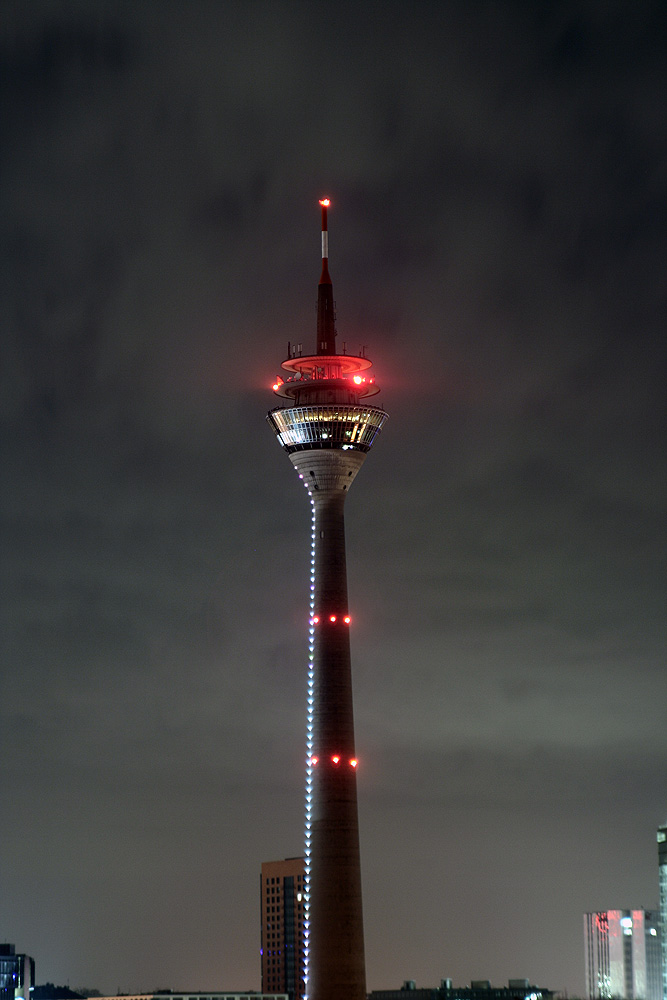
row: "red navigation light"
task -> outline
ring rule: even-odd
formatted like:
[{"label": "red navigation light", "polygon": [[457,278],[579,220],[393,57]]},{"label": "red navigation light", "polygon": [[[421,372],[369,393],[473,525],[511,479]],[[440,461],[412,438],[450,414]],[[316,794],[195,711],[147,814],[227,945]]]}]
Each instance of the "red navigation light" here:
[{"label": "red navigation light", "polygon": [[340,756],[334,754],[331,758],[332,763],[336,765],[338,765],[340,761]]},{"label": "red navigation light", "polygon": [[329,207],[330,205],[330,200],[327,198],[323,199],[322,198],[319,202],[320,205],[324,207]]},{"label": "red navigation light", "polygon": [[312,623],[314,624],[318,624],[320,620],[319,617],[320,616],[314,616],[312,619]]},{"label": "red navigation light", "polygon": [[317,765],[318,761],[318,757],[316,756],[315,756],[311,758],[310,762],[311,766],[313,766]]},{"label": "red navigation light", "polygon": [[273,391],[277,391],[284,382],[282,378],[278,376],[272,387]]},{"label": "red navigation light", "polygon": [[350,624],[351,620],[351,617],[348,615],[343,618],[345,624]]},{"label": "red navigation light", "polygon": [[351,767],[354,768],[356,768],[358,763],[357,759],[351,759],[349,762]]},{"label": "red navigation light", "polygon": [[337,615],[331,615],[330,614],[329,619],[331,623],[335,623],[337,619],[336,616]]}]

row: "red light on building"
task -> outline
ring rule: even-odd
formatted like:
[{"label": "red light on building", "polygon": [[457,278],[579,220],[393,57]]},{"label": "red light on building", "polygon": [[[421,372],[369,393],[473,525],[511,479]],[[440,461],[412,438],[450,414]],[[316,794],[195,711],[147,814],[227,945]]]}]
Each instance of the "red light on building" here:
[{"label": "red light on building", "polygon": [[356,759],[351,759],[349,763],[352,768],[356,768],[358,763],[358,760]]},{"label": "red light on building", "polygon": [[351,617],[348,615],[343,618],[345,624],[350,624],[351,620]]},{"label": "red light on building", "polygon": [[315,756],[311,758],[310,762],[311,766],[313,766],[317,765],[319,757]]},{"label": "red light on building", "polygon": [[335,623],[337,619],[336,616],[337,615],[330,615],[329,619],[331,623]]},{"label": "red light on building", "polygon": [[333,755],[331,758],[332,763],[336,765],[338,765],[340,761],[340,757],[337,755]]},{"label": "red light on building", "polygon": [[319,617],[320,616],[314,616],[312,619],[312,623],[314,624],[318,624],[320,620]]}]

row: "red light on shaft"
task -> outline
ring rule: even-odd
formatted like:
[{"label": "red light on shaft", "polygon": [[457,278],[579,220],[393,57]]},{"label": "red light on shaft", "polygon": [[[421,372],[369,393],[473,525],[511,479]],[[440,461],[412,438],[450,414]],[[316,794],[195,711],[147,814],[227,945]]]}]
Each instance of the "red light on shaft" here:
[{"label": "red light on shaft", "polygon": [[354,769],[356,768],[358,764],[358,760],[356,759],[351,759],[349,762],[351,767]]},{"label": "red light on shaft", "polygon": [[335,765],[339,764],[341,758],[337,755],[333,755],[331,758],[332,763],[336,764]]},{"label": "red light on shaft", "polygon": [[335,623],[337,619],[336,616],[337,615],[331,615],[330,614],[329,619],[331,623]]}]

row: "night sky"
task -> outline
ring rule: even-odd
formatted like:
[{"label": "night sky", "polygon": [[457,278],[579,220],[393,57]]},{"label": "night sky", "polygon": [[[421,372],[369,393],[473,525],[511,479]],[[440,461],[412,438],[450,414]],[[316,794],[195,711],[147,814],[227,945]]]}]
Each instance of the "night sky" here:
[{"label": "night sky", "polygon": [[313,349],[320,248],[318,197],[330,196],[330,253],[340,338],[351,352],[366,344],[390,417],[346,504],[369,988],[514,978],[582,993],[584,910],[658,905],[656,826],[667,821],[664,384],[667,251],[667,9],[661,0],[367,2],[4,2],[1,27],[2,369],[2,606],[0,936],[36,958],[37,979],[103,990],[259,988],[259,874],[261,862],[302,854],[309,537],[308,499],[264,419],[288,339]]}]

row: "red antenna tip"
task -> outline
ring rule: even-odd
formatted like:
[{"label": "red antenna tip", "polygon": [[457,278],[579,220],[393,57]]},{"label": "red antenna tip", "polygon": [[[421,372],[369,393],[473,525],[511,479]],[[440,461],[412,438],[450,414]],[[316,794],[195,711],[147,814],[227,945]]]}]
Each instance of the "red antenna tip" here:
[{"label": "red antenna tip", "polygon": [[[321,207],[322,223],[322,231],[325,232],[328,228],[327,216],[328,212],[328,208],[330,205],[330,200],[327,198],[319,200],[319,203]],[[328,256],[328,254],[323,254],[323,256]]]},{"label": "red antenna tip", "polygon": [[[322,252],[322,257],[324,262],[328,259],[328,208],[330,204],[330,200],[326,198],[318,200],[321,207]],[[325,282],[330,284],[330,279],[326,270],[326,263],[324,263],[323,267],[322,277],[319,283]]]}]

